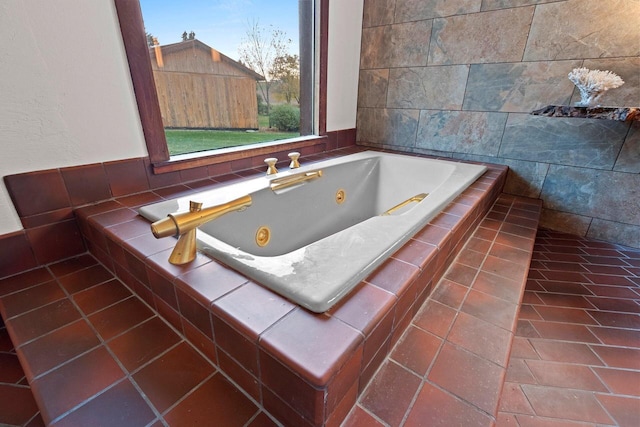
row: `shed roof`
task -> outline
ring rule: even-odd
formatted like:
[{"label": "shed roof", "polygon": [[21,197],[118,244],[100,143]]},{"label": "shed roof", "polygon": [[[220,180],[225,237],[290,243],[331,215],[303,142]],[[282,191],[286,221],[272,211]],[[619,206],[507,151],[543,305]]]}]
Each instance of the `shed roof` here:
[{"label": "shed roof", "polygon": [[[193,39],[170,44],[158,46],[162,49],[162,54],[165,55],[187,49],[200,49],[204,50],[208,53],[213,51],[220,60],[234,67],[243,73],[256,80],[261,81],[266,80],[263,76],[242,64],[232,59],[213,48],[196,39]],[[151,46],[150,51],[151,57],[155,59],[155,48]]]}]

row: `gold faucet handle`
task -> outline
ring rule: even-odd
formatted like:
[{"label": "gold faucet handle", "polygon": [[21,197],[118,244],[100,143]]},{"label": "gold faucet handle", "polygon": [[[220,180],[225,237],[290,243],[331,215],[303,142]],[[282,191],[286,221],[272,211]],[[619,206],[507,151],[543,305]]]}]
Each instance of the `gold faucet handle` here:
[{"label": "gold faucet handle", "polygon": [[300,164],[298,160],[300,156],[300,153],[298,152],[292,152],[288,154],[288,156],[291,160],[289,167],[292,169],[299,168],[300,166]]},{"label": "gold faucet handle", "polygon": [[277,158],[267,158],[263,161],[268,165],[267,173],[265,174],[270,175],[278,173],[278,172],[275,165],[277,162]]}]

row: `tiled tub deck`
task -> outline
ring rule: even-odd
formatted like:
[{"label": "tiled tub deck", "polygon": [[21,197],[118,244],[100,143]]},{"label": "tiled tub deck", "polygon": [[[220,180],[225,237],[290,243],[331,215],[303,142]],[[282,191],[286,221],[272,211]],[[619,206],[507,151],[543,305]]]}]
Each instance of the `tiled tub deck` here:
[{"label": "tiled tub deck", "polygon": [[[507,170],[494,167],[364,282],[342,303],[323,315],[312,314],[292,304],[203,255],[188,267],[171,266],[167,261],[173,239],[156,240],[149,232],[148,223],[137,216],[133,207],[166,197],[174,197],[176,192],[168,189],[142,194],[81,209],[78,216],[92,253],[189,340],[257,403],[286,425],[337,425],[347,414],[390,350],[407,328],[438,280],[472,232],[498,235],[496,226],[506,221],[506,236],[520,245],[528,239],[517,234],[529,234],[531,246],[539,212],[538,203],[521,203],[513,198],[502,198],[485,219],[485,214],[501,190]],[[494,247],[498,252],[507,250],[510,242],[501,242]],[[455,292],[445,278],[439,288]],[[481,411],[491,418],[496,413],[481,405]],[[498,261],[507,255],[498,253],[490,257]],[[517,305],[510,307],[514,325]],[[50,421],[55,417],[43,412],[44,419]],[[447,274],[464,274],[455,268]],[[484,227],[475,228],[482,219]],[[515,218],[511,225],[506,220]],[[477,244],[478,238],[468,244]],[[492,384],[501,386],[501,380]]]}]

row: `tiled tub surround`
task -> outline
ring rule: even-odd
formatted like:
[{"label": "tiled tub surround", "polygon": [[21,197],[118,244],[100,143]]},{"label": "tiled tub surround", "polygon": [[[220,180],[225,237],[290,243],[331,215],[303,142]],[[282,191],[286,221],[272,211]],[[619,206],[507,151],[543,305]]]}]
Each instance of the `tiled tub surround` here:
[{"label": "tiled tub surround", "polygon": [[637,42],[640,38],[640,2],[625,0],[365,0],[360,65],[357,122],[357,144],[507,165],[510,169],[504,192],[545,200],[541,226],[640,248],[640,195],[627,189],[640,187],[640,123],[624,123],[594,119],[550,118],[529,115],[531,111],[550,104],[569,105],[579,100],[579,92],[566,76],[575,67],[613,71],[623,77],[624,85],[605,94],[600,102],[606,106],[640,107],[640,50]]},{"label": "tiled tub surround", "polygon": [[[194,190],[183,187],[158,190],[79,209],[77,213],[90,251],[153,308],[181,332],[250,396],[285,425],[335,425],[343,419],[392,346],[396,342],[431,291],[432,285],[442,274],[500,193],[507,171],[502,167],[491,167],[488,171],[382,266],[358,286],[344,301],[325,314],[312,314],[201,254],[188,266],[177,267],[167,262],[175,239],[156,240],[149,231],[149,223],[138,216],[134,208],[154,200]],[[212,181],[208,185],[221,185]]]}]

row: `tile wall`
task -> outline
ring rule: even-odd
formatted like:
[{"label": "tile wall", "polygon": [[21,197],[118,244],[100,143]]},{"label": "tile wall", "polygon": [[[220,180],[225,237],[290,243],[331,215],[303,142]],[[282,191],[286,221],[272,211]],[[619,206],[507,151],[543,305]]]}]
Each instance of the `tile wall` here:
[{"label": "tile wall", "polygon": [[357,141],[362,144],[509,165],[510,171],[505,192],[544,200],[542,226],[640,248],[640,193],[634,190],[640,187],[640,122],[627,123],[590,119],[568,119],[531,116],[530,111],[552,104],[569,105],[579,100],[579,94],[566,76],[573,68],[580,67],[613,71],[622,77],[626,84],[602,96],[601,105],[640,106],[640,2],[624,0],[365,0],[360,68],[357,122]]}]

